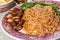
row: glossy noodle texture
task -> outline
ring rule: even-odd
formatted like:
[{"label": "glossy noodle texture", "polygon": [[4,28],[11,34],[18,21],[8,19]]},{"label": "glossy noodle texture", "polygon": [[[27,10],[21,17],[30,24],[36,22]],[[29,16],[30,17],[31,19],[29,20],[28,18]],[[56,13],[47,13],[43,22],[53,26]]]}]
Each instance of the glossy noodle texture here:
[{"label": "glossy noodle texture", "polygon": [[39,5],[38,4],[30,8],[27,8],[24,12],[24,14],[22,18],[23,20],[24,18],[25,22],[23,25],[23,30],[27,33],[25,34],[34,35],[42,36],[46,34],[53,34],[57,29],[58,31],[58,27],[60,30],[59,23],[59,17],[57,16],[56,15],[53,9],[51,9],[53,8],[49,6],[45,6]]}]

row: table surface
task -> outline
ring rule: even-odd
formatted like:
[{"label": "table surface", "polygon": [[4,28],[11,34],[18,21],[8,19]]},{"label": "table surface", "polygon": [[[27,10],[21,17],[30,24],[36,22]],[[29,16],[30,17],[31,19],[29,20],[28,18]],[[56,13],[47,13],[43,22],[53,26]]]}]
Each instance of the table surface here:
[{"label": "table surface", "polygon": [[[2,31],[1,26],[1,25],[0,26],[0,40],[16,40],[14,39],[13,39],[8,36]],[[4,13],[0,13],[0,24],[1,24],[1,17],[2,18]]]}]

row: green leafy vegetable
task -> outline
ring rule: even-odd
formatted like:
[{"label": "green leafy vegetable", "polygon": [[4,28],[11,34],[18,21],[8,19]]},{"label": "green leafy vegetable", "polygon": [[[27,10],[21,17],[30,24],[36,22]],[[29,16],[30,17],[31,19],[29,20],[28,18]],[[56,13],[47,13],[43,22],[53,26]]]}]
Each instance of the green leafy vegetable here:
[{"label": "green leafy vegetable", "polygon": [[24,2],[21,8],[23,10],[24,10],[33,6],[34,6],[34,4],[26,2]]},{"label": "green leafy vegetable", "polygon": [[24,2],[21,8],[23,10],[24,10],[30,7],[30,3],[26,2]]},{"label": "green leafy vegetable", "polygon": [[45,6],[50,6],[54,9],[57,9],[59,7],[57,5],[53,4],[45,4]]},{"label": "green leafy vegetable", "polygon": [[39,4],[45,6],[51,6],[54,10],[56,13],[56,15],[60,16],[60,11],[55,10],[59,7],[57,5],[53,4],[51,4],[43,2],[33,2],[35,3],[24,2],[21,8],[21,10],[26,10],[24,9],[30,8],[37,4]]},{"label": "green leafy vegetable", "polygon": [[46,4],[43,2],[35,2],[32,4],[36,4],[35,5],[37,4],[44,5]]},{"label": "green leafy vegetable", "polygon": [[60,16],[60,11],[56,11],[56,15],[59,16]]},{"label": "green leafy vegetable", "polygon": [[26,10],[24,9],[30,8],[37,4],[39,4],[45,6],[51,6],[54,10],[58,8],[58,6],[54,4],[51,4],[43,2],[33,2],[35,3],[24,2],[21,8],[22,10]]}]

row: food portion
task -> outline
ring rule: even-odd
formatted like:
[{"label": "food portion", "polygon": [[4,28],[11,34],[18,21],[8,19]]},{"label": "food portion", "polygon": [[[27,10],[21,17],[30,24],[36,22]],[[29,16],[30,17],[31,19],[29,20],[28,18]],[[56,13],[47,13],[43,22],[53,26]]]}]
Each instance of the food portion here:
[{"label": "food portion", "polygon": [[12,0],[0,0],[0,4],[3,4],[8,2]]},{"label": "food portion", "polygon": [[[23,22],[24,24],[24,20],[21,19],[22,15],[23,15],[23,11],[16,8],[13,8],[10,10],[9,11],[4,17],[5,21],[6,19],[6,25],[9,27],[7,27],[9,30],[13,30],[13,29],[17,31],[21,29],[22,27]],[[11,29],[9,29],[9,28],[10,28]]]},{"label": "food portion", "polygon": [[28,34],[33,35],[40,35],[41,36],[47,34],[45,33],[50,34],[51,34],[55,32],[59,26],[59,24],[58,26],[59,20],[58,15],[57,17],[53,9],[51,8],[53,7],[47,6],[43,6],[38,4],[30,8],[27,8],[24,12],[24,14],[22,18],[23,20],[24,18],[25,22],[23,26],[23,30]]},{"label": "food portion", "polygon": [[59,30],[60,30],[60,20],[59,15],[60,17],[60,11],[56,10],[58,9],[58,6],[54,4],[50,3],[40,2],[36,2],[32,3],[24,2],[20,9],[16,8],[13,8],[10,10],[9,11],[4,17],[5,21],[6,19],[5,24],[9,27],[7,27],[11,32],[11,30],[15,30],[19,32],[21,30],[25,32],[27,34],[31,35],[44,36],[45,34],[49,34],[47,35],[52,34],[56,31]]}]

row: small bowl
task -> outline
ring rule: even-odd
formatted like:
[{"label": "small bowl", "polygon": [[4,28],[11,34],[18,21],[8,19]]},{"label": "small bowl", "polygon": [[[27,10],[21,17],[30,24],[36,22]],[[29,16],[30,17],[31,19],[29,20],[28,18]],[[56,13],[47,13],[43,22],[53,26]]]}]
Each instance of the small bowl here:
[{"label": "small bowl", "polygon": [[3,4],[0,4],[0,13],[5,11],[11,8],[14,3],[14,0],[12,0],[8,2]]}]

